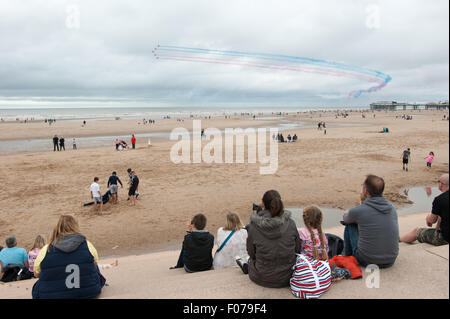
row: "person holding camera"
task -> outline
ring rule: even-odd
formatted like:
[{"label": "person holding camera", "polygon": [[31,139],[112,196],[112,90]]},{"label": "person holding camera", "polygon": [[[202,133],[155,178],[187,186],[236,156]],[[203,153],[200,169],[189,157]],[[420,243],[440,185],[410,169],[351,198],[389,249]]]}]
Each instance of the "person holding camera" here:
[{"label": "person holding camera", "polygon": [[182,247],[176,267],[172,267],[169,269],[184,268],[186,272],[190,273],[209,270],[212,268],[213,263],[212,250],[214,246],[214,236],[205,229],[206,225],[206,217],[202,214],[196,214],[187,226],[187,234],[185,235]]},{"label": "person holding camera", "polygon": [[247,228],[248,232],[247,245],[247,250],[249,257],[248,263],[240,259],[236,261],[245,274],[248,272],[250,280],[261,286],[272,288],[289,287],[293,271],[292,267],[296,264],[296,254],[301,253],[301,243],[298,231],[295,223],[291,218],[291,212],[284,210],[284,206],[279,193],[275,190],[270,190],[265,193],[262,199],[261,210],[256,214],[250,215],[250,223]]}]

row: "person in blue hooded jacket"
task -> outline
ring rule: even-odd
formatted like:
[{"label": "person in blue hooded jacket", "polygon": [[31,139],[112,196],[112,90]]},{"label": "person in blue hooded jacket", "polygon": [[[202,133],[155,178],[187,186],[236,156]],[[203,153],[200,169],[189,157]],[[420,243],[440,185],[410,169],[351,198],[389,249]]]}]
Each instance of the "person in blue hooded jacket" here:
[{"label": "person in blue hooded jacket", "polygon": [[97,268],[98,254],[94,246],[80,233],[78,224],[75,218],[69,215],[62,215],[53,231],[50,243],[42,248],[35,261],[34,266],[34,275],[40,279],[33,285],[32,294],[33,299],[66,299],[93,298],[99,296],[106,281]]},{"label": "person in blue hooded jacket", "polygon": [[392,204],[382,196],[385,185],[384,180],[380,177],[373,175],[368,175],[363,185],[363,193],[366,198],[361,205],[354,207],[344,214],[343,223],[346,225],[344,233],[344,254],[347,256],[354,256],[363,267],[371,264],[377,265],[381,268],[386,268],[393,265],[398,255],[399,249],[399,235],[398,218],[396,210]]}]

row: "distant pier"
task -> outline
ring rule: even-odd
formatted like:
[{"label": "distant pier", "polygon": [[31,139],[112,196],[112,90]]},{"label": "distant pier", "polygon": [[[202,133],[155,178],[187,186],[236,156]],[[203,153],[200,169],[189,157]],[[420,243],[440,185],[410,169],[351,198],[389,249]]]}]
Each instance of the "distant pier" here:
[{"label": "distant pier", "polygon": [[449,109],[449,101],[442,102],[418,103],[410,103],[391,101],[379,101],[381,102],[370,103],[370,110],[393,110],[391,111],[400,110],[405,110],[409,109],[413,110],[424,109],[428,110],[429,109],[435,109],[439,110],[444,109]]}]

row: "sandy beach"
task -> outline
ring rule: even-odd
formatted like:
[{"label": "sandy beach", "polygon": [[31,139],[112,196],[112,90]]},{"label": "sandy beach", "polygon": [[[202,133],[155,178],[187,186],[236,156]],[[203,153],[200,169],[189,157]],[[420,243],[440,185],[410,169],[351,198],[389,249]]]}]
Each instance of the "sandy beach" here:
[{"label": "sandy beach", "polygon": [[[29,249],[38,233],[48,238],[60,214],[71,214],[77,217],[83,233],[93,242],[101,256],[122,256],[137,253],[178,248],[184,235],[186,222],[195,214],[201,212],[208,217],[207,229],[214,234],[224,224],[227,211],[235,211],[247,223],[253,202],[259,203],[264,192],[271,188],[280,191],[286,207],[302,207],[309,204],[315,204],[321,207],[347,209],[358,203],[361,184],[365,175],[372,173],[384,177],[386,182],[385,196],[398,207],[408,203],[407,198],[399,193],[402,188],[417,186],[434,186],[439,175],[448,171],[449,155],[449,124],[441,119],[449,111],[405,111],[414,117],[409,121],[395,117],[406,112],[375,112],[375,119],[369,111],[363,120],[360,112],[350,112],[347,118],[335,118],[335,112],[319,112],[287,115],[291,120],[313,123],[324,120],[327,124],[327,134],[315,128],[300,128],[283,132],[284,136],[298,134],[299,142],[279,144],[279,167],[274,175],[259,175],[260,164],[205,164],[173,164],[168,156],[175,141],[155,141],[150,149],[145,138],[137,140],[137,149],[117,152],[111,140],[112,147],[89,148],[72,151],[70,143],[66,144],[66,151],[58,152],[48,151],[0,156],[0,181],[3,190],[0,194],[0,239],[15,234],[21,247]],[[0,140],[50,137],[58,133],[68,136],[86,134],[99,135],[155,130],[170,130],[175,127],[192,127],[192,121],[186,119],[184,124],[171,119],[157,121],[156,127],[144,128],[135,121],[99,121],[88,123],[88,128],[83,128],[77,123],[60,121],[50,128],[43,123],[9,123],[0,125]],[[126,171],[130,167],[135,170],[140,179],[140,196],[135,207],[128,207],[126,186],[119,190],[119,203],[115,205],[107,203],[101,216],[94,214],[92,207],[83,207],[82,204],[90,201],[89,187],[94,177],[99,176],[101,189],[105,193],[107,180],[112,171],[117,171],[119,177],[126,185],[128,178]],[[202,128],[248,127],[277,125],[274,120],[255,121],[220,118],[202,121]],[[411,148],[412,159],[409,173],[401,169],[401,153],[407,147]],[[436,155],[432,168],[428,170],[424,157],[432,150]],[[384,127],[391,129],[389,134],[377,133]]]}]

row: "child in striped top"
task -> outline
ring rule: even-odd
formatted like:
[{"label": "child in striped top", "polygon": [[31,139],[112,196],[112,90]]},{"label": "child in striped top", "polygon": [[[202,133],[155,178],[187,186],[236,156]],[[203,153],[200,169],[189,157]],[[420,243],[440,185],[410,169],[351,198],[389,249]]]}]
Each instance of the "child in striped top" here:
[{"label": "child in striped top", "polygon": [[322,222],[322,212],[318,207],[314,206],[306,206],[303,211],[303,218],[305,227],[298,229],[300,237],[302,244],[301,253],[317,260],[328,260],[328,242],[326,236],[323,234],[321,226]]}]

